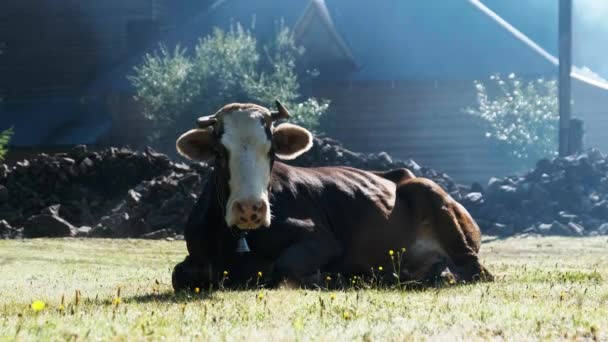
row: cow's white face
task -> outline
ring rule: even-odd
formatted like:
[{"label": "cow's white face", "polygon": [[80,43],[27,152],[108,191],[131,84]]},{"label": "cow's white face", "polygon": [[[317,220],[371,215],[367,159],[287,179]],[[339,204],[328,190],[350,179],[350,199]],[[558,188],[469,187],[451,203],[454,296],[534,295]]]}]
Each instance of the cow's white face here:
[{"label": "cow's white face", "polygon": [[[312,145],[312,135],[302,127],[286,123],[273,128],[267,118],[270,112],[258,106],[251,106],[222,113],[220,121],[212,128],[191,130],[180,136],[176,143],[178,152],[191,159],[198,160],[216,159],[216,172],[225,173],[223,179],[227,179],[229,194],[225,204],[225,221],[229,227],[235,226],[241,229],[254,229],[264,226],[269,226],[271,222],[271,213],[268,194],[270,182],[272,163],[274,156],[284,159],[292,159],[307,151]],[[214,135],[213,129],[219,130]]]}]

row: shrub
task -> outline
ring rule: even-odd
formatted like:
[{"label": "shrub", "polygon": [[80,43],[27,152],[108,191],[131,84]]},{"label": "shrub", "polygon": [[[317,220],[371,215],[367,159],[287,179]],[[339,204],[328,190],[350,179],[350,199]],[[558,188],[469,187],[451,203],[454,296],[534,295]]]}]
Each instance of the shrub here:
[{"label": "shrub", "polygon": [[196,117],[213,113],[223,105],[230,102],[254,102],[271,107],[275,99],[279,99],[290,111],[293,122],[316,131],[319,127],[319,120],[328,107],[328,101],[312,98],[302,99],[296,67],[298,58],[302,55],[303,49],[295,44],[292,32],[281,24],[272,43],[260,48],[254,36],[237,23],[228,30],[215,29],[212,34],[199,40],[192,54],[178,45],[172,52],[162,46],[153,54],[146,55],[142,64],[134,68],[134,74],[128,77],[136,90],[136,99],[141,103],[145,116],[153,121],[155,127],[152,141],[166,138],[173,139],[183,130],[193,125]]},{"label": "shrub", "polygon": [[9,141],[11,136],[12,136],[13,132],[12,128],[10,128],[1,132],[0,133],[0,161],[4,160],[4,158],[7,152],[8,152],[7,147]]},{"label": "shrub", "polygon": [[557,155],[559,113],[558,108],[557,81],[553,80],[538,79],[534,81],[524,82],[513,74],[510,74],[505,81],[498,75],[491,76],[492,87],[496,86],[497,96],[490,95],[483,82],[475,81],[478,104],[476,108],[467,108],[465,112],[480,119],[486,129],[485,136],[503,153],[520,161],[525,165],[545,157],[552,157]]}]

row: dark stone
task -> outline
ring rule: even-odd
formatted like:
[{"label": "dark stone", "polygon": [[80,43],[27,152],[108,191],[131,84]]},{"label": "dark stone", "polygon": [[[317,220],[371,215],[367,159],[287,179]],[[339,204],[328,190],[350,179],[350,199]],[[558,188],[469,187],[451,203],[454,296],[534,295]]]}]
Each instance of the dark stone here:
[{"label": "dark stone", "polygon": [[86,157],[87,153],[87,146],[85,145],[77,145],[71,150],[69,154],[72,158],[79,159]]},{"label": "dark stone", "polygon": [[470,188],[470,192],[475,193],[475,192],[482,193],[484,192],[483,188],[480,183],[474,182],[473,182]]},{"label": "dark stone", "polygon": [[0,184],[0,203],[8,201],[9,197],[9,192],[8,188],[3,185]]},{"label": "dark stone", "polygon": [[157,229],[164,228],[171,226],[176,221],[176,217],[173,215],[169,215],[161,213],[157,211],[151,211],[148,215],[146,219],[147,224],[153,229]]},{"label": "dark stone", "polygon": [[57,216],[45,214],[31,216],[25,224],[23,232],[24,237],[30,238],[45,237],[67,237],[75,235],[75,227],[68,222]]},{"label": "dark stone", "polygon": [[593,205],[593,206],[590,211],[589,211],[591,215],[599,219],[601,219],[608,220],[608,200],[603,200]]},{"label": "dark stone", "polygon": [[544,158],[538,161],[536,165],[535,172],[539,174],[539,175],[546,174],[550,174],[553,170],[553,166],[551,160]]}]

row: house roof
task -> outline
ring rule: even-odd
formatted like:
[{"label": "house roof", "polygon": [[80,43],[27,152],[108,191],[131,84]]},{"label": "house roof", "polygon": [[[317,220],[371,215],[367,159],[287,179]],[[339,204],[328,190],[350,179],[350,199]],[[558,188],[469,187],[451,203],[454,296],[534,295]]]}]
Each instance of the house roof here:
[{"label": "house roof", "polygon": [[53,99],[41,101],[24,103],[0,103],[0,131],[12,127],[14,128],[14,134],[9,142],[10,146],[20,147],[37,146],[63,146],[79,144],[95,144],[101,136],[111,128],[111,118],[105,114],[88,111],[77,101],[70,99]]},{"label": "house roof", "polygon": [[[387,0],[372,2],[365,0],[287,0],[280,1],[264,0],[225,0],[218,2],[210,9],[171,33],[163,37],[162,42],[170,47],[180,42],[186,46],[193,46],[198,38],[211,32],[213,27],[227,28],[236,21],[252,25],[254,34],[262,41],[268,39],[274,33],[278,20],[283,19],[288,26],[293,26],[310,11],[311,3],[322,20],[307,20],[311,23],[321,23],[325,28],[315,31],[329,36],[339,51],[356,65],[356,70],[346,74],[340,73],[320,76],[327,78],[337,77],[342,80],[423,80],[468,79],[482,78],[494,73],[515,73],[521,75],[557,75],[557,58],[530,39],[478,0],[419,0],[415,1]],[[94,83],[91,89],[96,92],[106,89],[129,90],[130,86],[125,77],[142,60],[140,56],[123,64]],[[584,82],[608,89],[608,83],[574,69],[572,76]],[[295,32],[305,30],[300,20]],[[157,48],[156,43],[147,52]],[[319,37],[325,41],[328,37]]]},{"label": "house roof", "polygon": [[[575,0],[573,4],[572,20],[573,40],[573,64],[589,67],[600,74],[603,78],[608,78],[608,62],[605,56],[608,54],[608,46],[605,42],[608,34],[608,25],[605,19],[608,15],[608,2],[604,0]],[[547,51],[554,55],[558,55],[558,33],[559,1],[553,0],[537,0],[533,1],[527,0],[480,0],[484,4],[540,45]]]},{"label": "house roof", "polygon": [[[371,6],[367,0],[325,0],[336,27],[357,58],[360,69],[349,77],[353,80],[407,80],[460,79],[481,78],[494,73],[514,73],[522,75],[557,75],[558,59],[541,47],[478,0],[380,1]],[[607,86],[599,80],[594,80],[575,69],[572,76],[586,82],[593,81],[594,85]],[[369,18],[382,18],[369,24]]]}]

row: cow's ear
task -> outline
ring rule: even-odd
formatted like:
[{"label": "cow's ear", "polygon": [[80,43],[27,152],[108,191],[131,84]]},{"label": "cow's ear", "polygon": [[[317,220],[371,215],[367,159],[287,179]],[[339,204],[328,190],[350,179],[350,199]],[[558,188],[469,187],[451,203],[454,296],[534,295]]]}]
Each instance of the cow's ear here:
[{"label": "cow's ear", "polygon": [[309,150],[312,146],[313,141],[311,133],[307,130],[299,126],[288,123],[284,123],[274,128],[273,133],[273,143],[276,155],[280,158],[286,160],[290,160],[295,158]]},{"label": "cow's ear", "polygon": [[193,129],[181,135],[176,142],[176,149],[181,155],[189,159],[199,161],[206,161],[213,158],[215,142],[212,129],[211,127],[206,129]]}]

